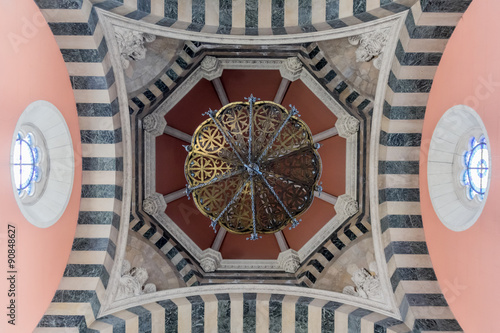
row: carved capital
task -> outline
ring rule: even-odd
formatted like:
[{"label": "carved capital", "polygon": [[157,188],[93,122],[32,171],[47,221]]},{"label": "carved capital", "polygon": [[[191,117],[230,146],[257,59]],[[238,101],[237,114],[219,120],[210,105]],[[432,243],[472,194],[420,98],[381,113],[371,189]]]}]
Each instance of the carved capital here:
[{"label": "carved capital", "polygon": [[124,260],[122,265],[121,276],[119,281],[118,292],[117,290],[116,300],[128,298],[144,294],[156,292],[156,285],[152,283],[145,284],[149,277],[149,276],[145,268],[135,267],[131,268],[131,264],[128,260]]},{"label": "carved capital", "polygon": [[[377,301],[383,301],[383,295],[379,278],[376,271],[372,271],[372,268],[368,269],[362,268],[357,270],[352,273],[351,281],[352,280],[356,286],[347,286],[343,288],[343,293],[349,295]],[[370,268],[377,264],[375,262],[370,263]]]},{"label": "carved capital", "polygon": [[277,260],[280,266],[285,272],[290,273],[295,273],[299,267],[300,265],[300,261],[298,253],[292,249],[287,250],[280,253]]},{"label": "carved capital", "polygon": [[144,130],[152,134],[152,135],[157,136],[162,135],[167,124],[165,118],[161,116],[157,113],[153,113],[146,116],[142,119],[142,126]]},{"label": "carved capital", "polygon": [[341,137],[346,138],[347,138],[357,133],[359,129],[359,120],[352,116],[346,115],[344,116],[343,116],[337,120],[335,126],[338,131],[338,133]]},{"label": "carved capital", "polygon": [[116,26],[115,29],[115,34],[120,53],[123,68],[125,69],[129,67],[131,61],[135,61],[143,59],[146,57],[146,49],[143,43],[148,43],[152,42],[156,39],[155,35],[140,32]]},{"label": "carved capital", "polygon": [[290,57],[285,60],[282,64],[280,68],[280,73],[282,77],[290,81],[294,81],[298,79],[299,79],[300,76],[302,71],[303,65],[301,61],[296,57]]},{"label": "carved capital", "polygon": [[373,63],[375,68],[380,69],[382,56],[389,37],[389,29],[377,29],[377,30],[360,35],[348,37],[348,40],[351,45],[358,45],[356,52],[356,62],[367,62],[375,59]]},{"label": "carved capital", "polygon": [[167,205],[162,195],[158,193],[156,193],[152,195],[143,200],[143,211],[149,215],[153,216],[161,212],[165,211]]},{"label": "carved capital", "polygon": [[205,56],[202,61],[200,65],[201,70],[202,68],[203,77],[208,80],[212,80],[216,78],[219,78],[222,74],[223,70],[222,66],[220,62],[216,57],[210,56]]},{"label": "carved capital", "polygon": [[221,253],[210,248],[208,248],[203,251],[200,262],[200,265],[204,271],[208,273],[216,271],[219,266],[220,262],[222,261],[222,257]]},{"label": "carved capital", "polygon": [[348,217],[352,216],[358,212],[358,204],[356,200],[350,196],[346,194],[343,194],[337,198],[337,200],[335,204],[335,211],[339,214],[344,215],[342,216]]}]

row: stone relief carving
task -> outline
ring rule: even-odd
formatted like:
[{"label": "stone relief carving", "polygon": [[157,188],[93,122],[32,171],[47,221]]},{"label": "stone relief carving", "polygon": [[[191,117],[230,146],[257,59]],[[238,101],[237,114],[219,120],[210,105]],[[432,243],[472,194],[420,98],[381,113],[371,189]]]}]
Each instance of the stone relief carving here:
[{"label": "stone relief carving", "polygon": [[221,253],[210,248],[203,250],[202,256],[200,261],[200,265],[204,271],[208,273],[216,271],[219,265],[222,260],[222,256]]},{"label": "stone relief carving", "polygon": [[344,195],[339,196],[336,203],[335,204],[335,210],[337,214],[341,214],[347,217],[348,217],[352,216],[358,212],[358,205],[357,201],[350,196],[346,194],[342,194]]},{"label": "stone relief carving", "polygon": [[286,250],[280,253],[277,260],[280,266],[285,272],[290,273],[295,273],[299,267],[300,265],[300,261],[299,256],[297,252],[291,249]]},{"label": "stone relief carving", "polygon": [[158,113],[151,113],[143,118],[142,121],[142,126],[144,130],[150,133],[155,136],[157,136],[162,135],[167,124],[165,118],[160,116]]},{"label": "stone relief carving", "polygon": [[352,116],[347,115],[339,118],[336,122],[335,126],[337,129],[340,136],[344,138],[347,138],[357,133],[359,129],[359,120]]},{"label": "stone relief carving", "polygon": [[201,62],[200,67],[201,68],[203,73],[203,77],[208,80],[212,80],[221,76],[222,75],[223,69],[221,63],[216,57],[210,56],[205,56]]},{"label": "stone relief carving", "polygon": [[116,300],[119,300],[136,296],[156,292],[156,285],[152,283],[145,284],[149,276],[146,270],[147,269],[134,267],[132,269],[130,262],[124,259],[122,266],[121,275]]},{"label": "stone relief carving", "polygon": [[285,60],[282,64],[280,68],[280,73],[282,77],[290,81],[294,81],[298,79],[299,79],[300,76],[302,71],[303,65],[301,61],[296,57],[290,57]]},{"label": "stone relief carving", "polygon": [[351,280],[354,282],[355,286],[348,286],[344,287],[343,292],[345,294],[373,300],[378,301],[383,301],[381,286],[377,271],[376,262],[372,261],[369,265],[369,269],[363,268],[357,270],[353,272]]},{"label": "stone relief carving", "polygon": [[377,29],[377,30],[359,35],[353,36],[348,37],[348,40],[351,45],[358,45],[356,52],[356,62],[366,62],[370,61],[374,59],[373,64],[375,68],[380,69],[382,62],[384,48],[386,45],[389,38],[389,29]]},{"label": "stone relief carving", "polygon": [[149,215],[153,216],[161,212],[164,212],[167,206],[164,199],[163,195],[162,195],[158,193],[154,193],[154,194],[146,198],[143,202],[143,211]]},{"label": "stone relief carving", "polygon": [[126,69],[130,66],[130,61],[135,61],[143,59],[146,57],[146,49],[143,43],[148,43],[153,42],[156,38],[156,36],[148,33],[144,33],[116,26],[115,27],[115,34],[120,53],[121,60],[123,68]]}]

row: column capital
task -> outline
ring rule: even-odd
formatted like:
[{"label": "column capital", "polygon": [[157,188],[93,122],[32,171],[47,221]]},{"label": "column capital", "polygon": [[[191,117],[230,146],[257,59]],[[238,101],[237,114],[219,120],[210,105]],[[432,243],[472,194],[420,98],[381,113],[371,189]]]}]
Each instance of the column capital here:
[{"label": "column capital", "polygon": [[299,78],[302,72],[303,66],[302,62],[296,57],[291,57],[284,60],[279,70],[282,77],[288,80],[293,82]]},{"label": "column capital", "polygon": [[155,136],[155,137],[158,136],[162,135],[167,124],[165,118],[161,116],[157,113],[151,113],[143,118],[142,121],[142,128],[147,132]]},{"label": "column capital", "polygon": [[219,265],[222,260],[222,256],[220,252],[210,248],[206,248],[202,253],[201,259],[200,261],[200,265],[204,271],[208,273],[216,271],[219,266]]},{"label": "column capital", "polygon": [[293,249],[289,249],[280,253],[277,260],[280,266],[285,272],[290,273],[295,273],[299,267],[300,265],[300,261],[298,253],[294,250]]},{"label": "column capital", "polygon": [[210,81],[214,79],[218,78],[222,76],[223,69],[221,64],[219,60],[215,57],[211,56],[205,56],[201,62],[200,66],[204,78]]},{"label": "column capital", "polygon": [[343,215],[347,218],[352,216],[356,214],[359,210],[358,206],[358,202],[348,194],[343,194],[337,198],[337,200],[335,204],[335,211],[339,214]]},{"label": "column capital", "polygon": [[148,215],[155,216],[155,215],[165,211],[167,205],[162,195],[158,193],[154,193],[154,194],[144,199],[142,204],[144,212],[148,214]]},{"label": "column capital", "polygon": [[344,115],[336,121],[335,126],[338,132],[339,136],[344,137],[342,138],[347,138],[357,133],[359,129],[359,120],[352,116],[346,115]]}]

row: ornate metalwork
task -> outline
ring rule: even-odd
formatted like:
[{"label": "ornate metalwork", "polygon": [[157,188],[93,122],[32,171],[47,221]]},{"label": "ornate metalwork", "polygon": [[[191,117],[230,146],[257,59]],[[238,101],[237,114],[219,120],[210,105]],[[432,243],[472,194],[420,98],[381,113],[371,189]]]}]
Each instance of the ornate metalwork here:
[{"label": "ornate metalwork", "polygon": [[211,219],[214,231],[217,223],[229,231],[238,234],[251,234],[249,239],[254,240],[258,239],[258,233],[274,233],[281,230],[290,224],[293,228],[300,222],[296,218],[305,212],[312,203],[321,173],[321,160],[317,152],[318,145],[314,145],[311,132],[294,107],[289,111],[280,105],[269,101],[259,101],[251,95],[246,102],[229,103],[218,111],[209,110],[206,114],[211,118],[204,121],[195,131],[185,164],[185,174],[187,181],[187,194],[192,194],[195,204],[202,213]]}]

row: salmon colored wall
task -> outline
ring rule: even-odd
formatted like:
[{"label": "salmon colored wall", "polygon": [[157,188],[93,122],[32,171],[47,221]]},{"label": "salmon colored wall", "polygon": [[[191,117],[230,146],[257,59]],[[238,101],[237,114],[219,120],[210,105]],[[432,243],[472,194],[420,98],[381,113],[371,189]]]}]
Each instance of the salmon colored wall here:
[{"label": "salmon colored wall", "polygon": [[[0,95],[2,99],[2,107],[0,113],[0,207],[2,213],[0,219],[0,292],[1,298],[0,309],[0,332],[31,332],[43,315],[55,293],[67,262],[74,236],[79,208],[81,185],[81,150],[79,129],[75,102],[68,74],[58,47],[50,30],[33,0],[17,0],[15,1],[0,1],[0,42],[2,46],[0,53]],[[61,112],[65,118],[72,136],[75,160],[75,177],[71,198],[65,212],[57,223],[47,229],[40,229],[30,224],[22,215],[16,203],[12,188],[10,170],[10,150],[15,126],[20,115],[27,106],[37,100],[46,100],[55,105]],[[7,292],[9,288],[6,278],[7,273],[7,224],[16,225],[16,267],[17,271],[16,290],[16,326],[7,324],[6,307],[8,303]]]},{"label": "salmon colored wall", "polygon": [[[498,332],[500,285],[497,280],[500,275],[500,224],[498,220],[500,213],[500,113],[500,63],[498,57],[500,53],[500,46],[498,42],[500,2],[496,0],[474,0],[456,29],[447,47],[435,77],[428,103],[423,132],[420,166],[420,190],[425,234],[431,257],[441,288],[454,314],[466,332]],[[432,133],[438,121],[445,111],[457,104],[464,104],[473,108],[481,116],[489,136],[492,159],[491,183],[488,197],[482,214],[471,228],[462,232],[454,232],[446,228],[438,219],[430,201],[427,183],[427,154]]]}]

